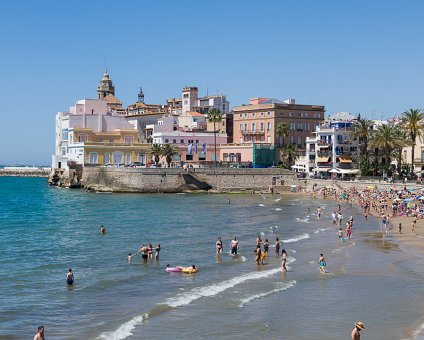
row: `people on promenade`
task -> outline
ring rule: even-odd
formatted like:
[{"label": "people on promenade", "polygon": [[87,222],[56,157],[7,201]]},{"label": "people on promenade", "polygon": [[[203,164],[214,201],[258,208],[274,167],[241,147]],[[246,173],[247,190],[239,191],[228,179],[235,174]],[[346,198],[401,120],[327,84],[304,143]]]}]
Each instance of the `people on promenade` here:
[{"label": "people on promenade", "polygon": [[74,276],[71,268],[69,268],[67,275],[67,284],[70,286],[72,286],[74,282]]},{"label": "people on promenade", "polygon": [[41,326],[38,326],[38,330],[34,337],[34,340],[42,340],[46,339],[44,337],[45,327],[43,325],[39,325]]},{"label": "people on promenade", "polygon": [[235,235],[234,238],[231,242],[231,254],[233,255],[237,255],[238,251],[239,242],[236,237]]},{"label": "people on promenade", "polygon": [[363,322],[357,322],[355,324],[355,328],[352,330],[351,335],[351,339],[354,340],[360,340],[360,331],[366,328]]},{"label": "people on promenade", "polygon": [[326,261],[323,254],[321,253],[318,261],[319,265],[320,272],[324,274],[326,273]]},{"label": "people on promenade", "polygon": [[216,255],[220,255],[222,254],[223,246],[222,240],[219,236],[216,242]]},{"label": "people on promenade", "polygon": [[276,237],[275,246],[275,256],[279,256],[280,246],[280,242],[278,237]]}]

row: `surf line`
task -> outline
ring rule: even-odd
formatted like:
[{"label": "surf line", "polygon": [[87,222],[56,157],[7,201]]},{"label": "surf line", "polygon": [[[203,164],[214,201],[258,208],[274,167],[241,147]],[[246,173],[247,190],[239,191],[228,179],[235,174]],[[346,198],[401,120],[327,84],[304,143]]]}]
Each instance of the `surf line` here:
[{"label": "surf line", "polygon": [[120,325],[118,329],[111,332],[105,332],[100,335],[98,339],[123,340],[133,335],[132,333],[136,326],[141,324],[154,315],[156,315],[171,309],[187,305],[203,297],[209,297],[214,296],[247,281],[261,279],[275,274],[281,272],[281,268],[279,267],[273,269],[256,272],[252,272],[213,284],[206,286],[194,288],[188,292],[180,294],[175,297],[166,299],[164,302],[160,303],[148,313],[144,313],[134,317],[130,320]]},{"label": "surf line", "polygon": [[284,283],[279,287],[267,292],[256,294],[243,299],[242,299],[240,305],[239,303],[239,308],[241,308],[246,304],[252,301],[260,298],[265,297],[274,293],[286,290],[294,286],[297,282],[293,280],[286,283]]}]

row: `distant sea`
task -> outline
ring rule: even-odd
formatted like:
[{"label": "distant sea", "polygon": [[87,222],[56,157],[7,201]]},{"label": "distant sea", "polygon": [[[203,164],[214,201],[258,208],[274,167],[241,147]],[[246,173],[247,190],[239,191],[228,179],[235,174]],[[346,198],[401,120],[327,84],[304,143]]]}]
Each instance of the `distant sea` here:
[{"label": "distant sea", "polygon": [[[290,195],[158,194],[97,194],[84,191],[49,187],[43,178],[0,177],[0,339],[28,339],[35,335],[38,324],[46,325],[46,339],[338,339],[348,339],[356,321],[363,321],[366,326],[362,336],[367,339],[405,339],[422,338],[420,330],[424,320],[424,259],[404,251],[391,236],[383,237],[377,221],[372,218],[365,222],[358,208],[342,206],[345,220],[352,215],[355,220],[352,241],[339,243],[330,215],[337,203]],[[255,239],[259,235],[273,244],[278,236],[288,253],[289,273],[280,273],[280,258],[275,258],[271,247],[270,257],[262,267],[254,264]],[[160,261],[151,260],[144,266],[137,255],[129,265],[126,257],[148,242],[161,244]],[[165,273],[167,263],[173,265],[197,265],[200,270],[197,274]],[[240,253],[236,258],[228,255],[230,240],[235,234],[240,241]],[[328,274],[319,274],[317,260],[321,252],[326,257]],[[223,237],[225,254],[220,257],[215,257],[215,242],[218,236]],[[75,275],[75,287],[68,288],[65,281],[67,269],[71,267]],[[99,235],[101,223],[108,229],[106,235]],[[315,213],[319,205],[324,210],[319,220]]]}]

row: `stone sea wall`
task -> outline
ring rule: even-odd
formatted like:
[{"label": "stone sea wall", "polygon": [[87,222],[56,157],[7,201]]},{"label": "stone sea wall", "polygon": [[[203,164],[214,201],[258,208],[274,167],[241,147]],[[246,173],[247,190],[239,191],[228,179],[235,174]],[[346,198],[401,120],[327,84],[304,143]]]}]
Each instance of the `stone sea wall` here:
[{"label": "stone sea wall", "polygon": [[22,177],[48,177],[51,171],[50,169],[45,168],[35,169],[31,169],[23,168],[21,169],[16,168],[12,169],[0,169],[0,176]]},{"label": "stone sea wall", "polygon": [[87,167],[83,169],[81,182],[82,186],[86,188],[98,191],[125,192],[143,192],[147,193],[168,192],[173,193],[178,192],[202,190],[209,190],[217,192],[228,192],[251,191],[276,192],[290,190],[290,186],[298,184],[295,173],[280,168],[254,169],[213,168],[188,169],[184,170],[180,168],[157,168],[153,169],[145,168],[119,168],[97,167]]}]

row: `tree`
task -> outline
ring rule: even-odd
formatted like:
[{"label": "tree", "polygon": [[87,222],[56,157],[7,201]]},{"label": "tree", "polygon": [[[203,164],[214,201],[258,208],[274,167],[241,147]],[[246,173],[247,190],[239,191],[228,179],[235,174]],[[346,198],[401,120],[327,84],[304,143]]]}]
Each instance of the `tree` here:
[{"label": "tree", "polygon": [[174,156],[178,154],[179,154],[179,150],[176,146],[169,144],[165,144],[162,148],[161,155],[164,156],[169,168],[173,157]]},{"label": "tree", "polygon": [[414,162],[416,139],[417,137],[421,137],[424,131],[424,113],[419,109],[410,109],[402,113],[401,122],[402,127],[409,137],[411,141],[412,145],[412,151],[411,174],[415,173],[414,172]]},{"label": "tree", "polygon": [[162,154],[162,146],[159,144],[152,144],[152,145],[150,149],[150,155],[154,157],[155,163],[156,166],[159,163],[160,157]]},{"label": "tree", "polygon": [[294,164],[298,156],[297,155],[297,149],[296,145],[292,144],[288,144],[290,145],[286,145],[283,149],[282,156],[283,163],[286,167],[290,169],[290,166]]},{"label": "tree", "polygon": [[[395,151],[405,143],[399,131],[399,126],[386,124],[378,127],[371,139],[369,143],[371,147],[376,148],[379,150],[386,161],[383,165],[382,168],[384,172],[388,172],[390,170],[391,160],[392,156],[395,155]],[[375,160],[378,162],[378,155]]]},{"label": "tree", "polygon": [[217,134],[216,127],[216,123],[220,123],[222,120],[222,115],[219,109],[212,109],[208,111],[207,116],[206,118],[208,122],[213,122],[214,126],[214,148],[215,162],[215,166],[217,165],[217,161],[216,144],[216,132]]},{"label": "tree", "polygon": [[[290,133],[290,127],[285,123],[279,123],[276,127],[276,133],[279,138],[279,146],[281,147],[284,143],[284,138],[288,137]],[[282,140],[281,142],[281,138],[282,136]]]},{"label": "tree", "polygon": [[[369,141],[372,135],[372,129],[371,120],[363,119],[359,116],[352,126],[352,130],[351,135],[353,139],[358,138],[359,149],[360,153],[359,163],[369,164]],[[369,167],[365,166],[364,169]]]}]

